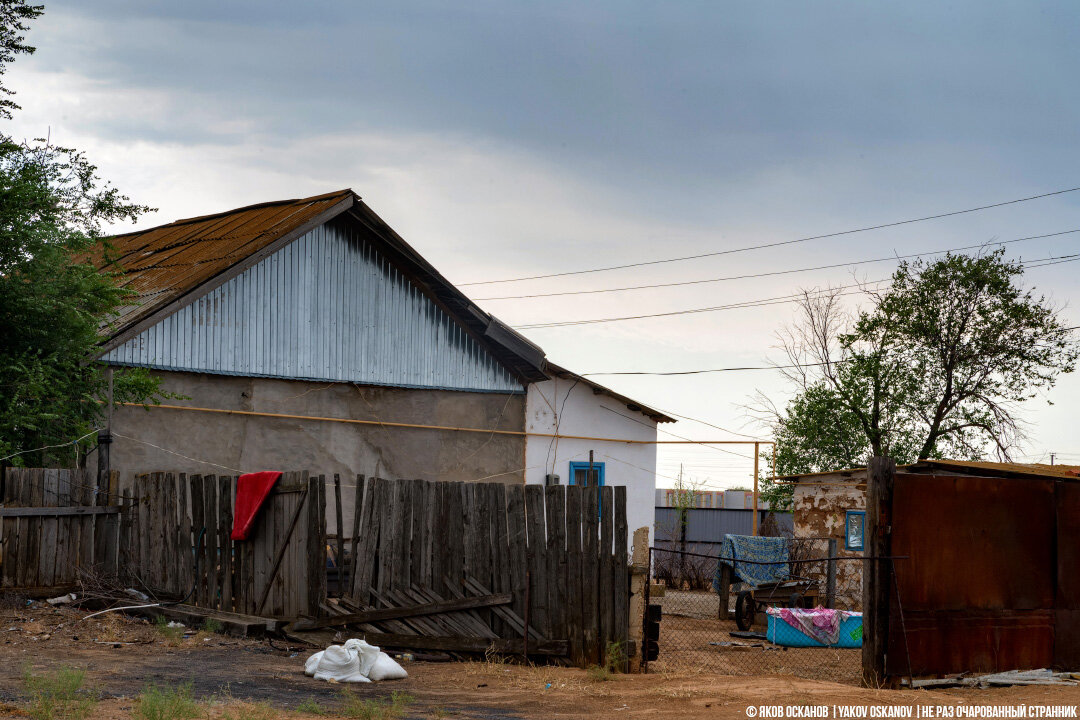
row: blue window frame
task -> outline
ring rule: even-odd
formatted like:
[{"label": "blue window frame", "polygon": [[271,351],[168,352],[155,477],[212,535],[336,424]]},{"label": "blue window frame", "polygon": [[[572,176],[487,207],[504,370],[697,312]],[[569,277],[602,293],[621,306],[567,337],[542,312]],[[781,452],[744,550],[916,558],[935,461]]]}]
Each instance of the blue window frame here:
[{"label": "blue window frame", "polygon": [[602,486],[605,484],[604,477],[604,463],[600,462],[595,462],[591,463],[591,474],[590,472],[590,462],[569,462],[569,485],[596,486]]},{"label": "blue window frame", "polygon": [[847,511],[845,518],[845,549],[850,550],[863,550],[865,537],[865,511]]}]

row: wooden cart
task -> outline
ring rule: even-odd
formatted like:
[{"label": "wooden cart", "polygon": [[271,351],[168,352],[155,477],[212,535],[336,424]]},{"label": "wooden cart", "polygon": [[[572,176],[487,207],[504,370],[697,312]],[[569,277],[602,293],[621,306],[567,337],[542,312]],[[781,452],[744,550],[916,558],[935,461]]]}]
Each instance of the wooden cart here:
[{"label": "wooden cart", "polygon": [[781,582],[764,583],[743,591],[737,595],[735,609],[735,621],[738,628],[745,631],[752,627],[758,614],[763,612],[769,607],[814,608],[819,598],[818,583],[813,580],[793,576]]}]

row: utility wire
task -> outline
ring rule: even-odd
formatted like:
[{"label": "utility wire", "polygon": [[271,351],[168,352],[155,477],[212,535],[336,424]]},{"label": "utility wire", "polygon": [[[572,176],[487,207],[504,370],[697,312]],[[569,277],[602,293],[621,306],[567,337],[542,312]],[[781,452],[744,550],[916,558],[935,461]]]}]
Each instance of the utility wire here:
[{"label": "utility wire", "polygon": [[621,376],[625,375],[632,376],[638,375],[653,376],[677,376],[724,372],[768,370],[815,367],[844,361],[838,360],[831,363],[815,363],[780,365],[756,366],[732,367],[705,369],[682,371],[658,372],[636,371],[582,373],[583,377],[596,376]]},{"label": "utility wire", "polygon": [[[793,302],[802,297],[802,293],[708,307],[639,315],[527,324],[514,326],[520,330],[541,329],[622,321],[694,314],[741,308],[765,306]],[[873,281],[840,286],[820,291],[816,294],[841,290],[848,291],[839,293],[839,296],[858,294],[859,290],[851,291],[850,288],[876,284],[887,282],[888,278]],[[1080,260],[1080,253],[1070,255],[1060,256],[1045,261],[1029,264],[1026,268],[1042,267]]]},{"label": "utility wire", "polygon": [[[801,293],[754,300],[702,308],[696,308],[658,313],[615,317],[528,324],[515,326],[519,329],[538,329],[612,322],[661,317],[668,317],[689,314],[705,313],[738,308],[755,307],[792,302],[803,296]],[[866,283],[862,283],[840,286],[827,291],[842,290],[849,290],[839,294],[844,295],[857,294],[858,291],[849,291],[850,288],[887,282],[888,278]]]},{"label": "utility wire", "polygon": [[707,253],[582,270],[571,271],[497,280],[478,281],[467,283],[458,283],[459,286],[469,286],[516,282],[601,272],[711,257],[787,245],[820,239],[824,239],[938,219],[976,212],[1078,191],[1080,187],[1074,187],[1018,199],[938,214],[830,233]]},{"label": "utility wire", "polygon": [[476,298],[476,302],[553,297],[620,292],[715,283],[736,280],[776,276],[821,270],[906,259],[961,251],[991,246],[998,246],[1031,240],[1053,237],[1080,232],[1079,228],[1070,230],[1003,241],[995,241],[941,250],[930,251],[863,260],[776,271],[694,280],[601,289],[570,291]]}]

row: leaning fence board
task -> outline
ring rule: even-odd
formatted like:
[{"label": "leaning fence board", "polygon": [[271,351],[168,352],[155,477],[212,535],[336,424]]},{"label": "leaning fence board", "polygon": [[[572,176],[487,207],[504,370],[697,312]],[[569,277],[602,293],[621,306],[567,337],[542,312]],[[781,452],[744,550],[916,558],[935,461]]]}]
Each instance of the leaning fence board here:
[{"label": "leaning fence board", "polygon": [[546,529],[546,565],[544,569],[546,580],[545,585],[542,589],[546,591],[546,605],[548,611],[550,634],[557,637],[566,637],[564,614],[566,598],[565,593],[565,580],[561,574],[565,569],[565,487],[560,485],[544,487]]},{"label": "leaning fence board", "polygon": [[582,575],[581,616],[583,620],[583,642],[587,663],[597,665],[600,661],[598,588],[597,584],[599,563],[598,515],[599,511],[598,487],[585,487],[583,491],[582,526]]},{"label": "leaning fence board", "polygon": [[[566,544],[567,566],[567,609],[581,608],[582,586],[581,568],[582,560],[582,538],[581,534],[582,508],[582,486],[572,485],[566,487]],[[583,626],[580,612],[567,611],[567,637],[570,644],[570,654],[572,662],[581,665],[585,663],[583,652]]]},{"label": "leaning fence board", "polygon": [[360,474],[356,476],[356,486],[354,490],[354,502],[352,532],[350,536],[350,546],[348,582],[344,586],[342,597],[349,596],[355,597],[357,584],[356,574],[357,570],[357,553],[362,516],[364,495],[367,491],[367,483],[364,475]]},{"label": "leaning fence board", "polygon": [[[621,656],[627,660],[631,654],[629,643],[629,577],[627,552],[628,542],[628,527],[626,517],[626,486],[615,486],[613,490],[614,498],[613,508],[614,512],[614,570],[613,585],[614,607],[614,626],[612,640],[617,643],[621,650]],[[627,671],[629,667],[624,667],[619,670]]]},{"label": "leaning fence board", "polygon": [[607,663],[607,649],[614,636],[614,609],[613,602],[615,593],[607,590],[612,587],[614,577],[612,561],[613,505],[612,486],[600,486],[600,533],[598,586],[606,591],[598,593],[598,601],[600,625],[599,645],[603,654],[600,662]]},{"label": "leaning fence board", "polygon": [[233,550],[230,539],[233,515],[232,508],[231,477],[219,476],[218,491],[218,546],[220,554],[220,599],[218,607],[225,612],[231,612],[233,608]]},{"label": "leaning fence board", "polygon": [[[439,650],[454,652],[484,653],[491,651],[498,653],[519,654],[523,652],[524,646],[522,639],[508,639],[477,637],[432,637],[364,632],[367,641],[380,647]],[[568,653],[566,640],[556,640],[534,641],[529,642],[529,654],[534,655],[564,656]]]},{"label": "leaning fence board", "polygon": [[526,521],[528,542],[528,553],[530,577],[529,589],[530,605],[528,609],[531,621],[543,628],[550,628],[548,610],[548,589],[546,539],[544,519],[544,490],[542,486],[530,485],[525,488]]}]

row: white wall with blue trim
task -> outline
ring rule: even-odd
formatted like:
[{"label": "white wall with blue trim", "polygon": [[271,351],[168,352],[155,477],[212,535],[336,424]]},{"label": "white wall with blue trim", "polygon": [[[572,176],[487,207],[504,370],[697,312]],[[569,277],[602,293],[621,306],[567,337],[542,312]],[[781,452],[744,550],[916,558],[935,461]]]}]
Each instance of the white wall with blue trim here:
[{"label": "white wall with blue trim", "polygon": [[586,474],[591,450],[594,466],[593,476],[610,486],[622,485],[627,487],[627,519],[630,538],[637,528],[648,527],[652,538],[654,512],[657,423],[641,413],[627,408],[626,404],[605,394],[597,394],[588,384],[570,379],[557,378],[529,385],[526,401],[526,432],[640,441],[633,443],[544,437],[529,435],[526,441],[526,483],[543,484],[548,475],[558,475],[560,484],[568,485],[573,482],[572,465],[578,469],[578,481]]}]

